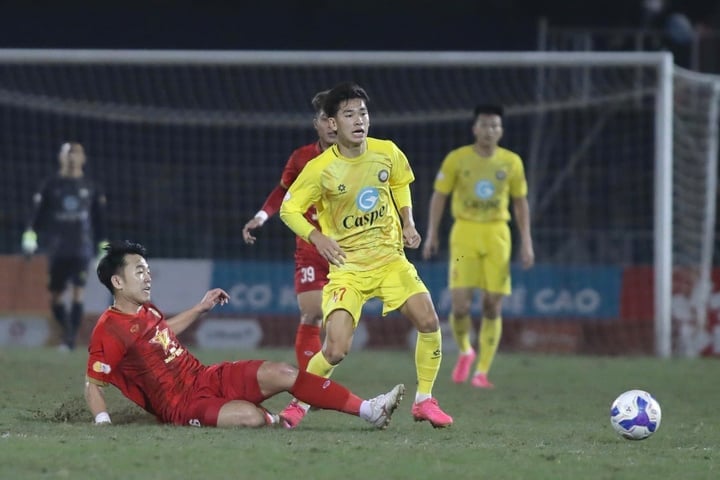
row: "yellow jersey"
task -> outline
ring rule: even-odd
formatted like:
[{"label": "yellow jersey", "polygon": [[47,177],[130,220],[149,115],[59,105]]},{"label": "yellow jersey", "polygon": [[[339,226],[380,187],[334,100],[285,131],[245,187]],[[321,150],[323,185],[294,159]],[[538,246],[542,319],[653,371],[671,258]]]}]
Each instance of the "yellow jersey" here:
[{"label": "yellow jersey", "polygon": [[281,206],[280,215],[283,221],[298,235],[307,240],[314,228],[302,215],[312,205],[316,206],[321,232],[339,243],[346,255],[343,267],[334,267],[331,263],[331,270],[366,271],[374,269],[404,256],[401,222],[391,190],[407,186],[414,181],[414,175],[405,154],[391,141],[368,137],[366,152],[355,158],[344,157],[335,144],[308,163],[289,189]]},{"label": "yellow jersey", "polygon": [[455,219],[477,222],[510,221],[509,199],[527,196],[527,183],[521,158],[511,151],[498,146],[491,157],[482,157],[474,150],[473,145],[466,145],[450,152],[444,160],[434,182],[434,190],[447,195],[452,193],[451,212]]}]

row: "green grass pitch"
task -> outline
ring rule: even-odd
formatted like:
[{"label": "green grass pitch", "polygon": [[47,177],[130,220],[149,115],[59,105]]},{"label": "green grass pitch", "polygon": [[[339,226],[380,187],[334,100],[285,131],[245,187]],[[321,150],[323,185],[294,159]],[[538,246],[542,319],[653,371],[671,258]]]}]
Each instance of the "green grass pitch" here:
[{"label": "green grass pitch", "polygon": [[[86,352],[63,354],[50,349],[4,349],[0,351],[0,479],[293,479],[432,479],[436,480],[473,479],[720,479],[720,362],[714,360],[555,356],[500,353],[490,376],[497,389],[483,392],[466,385],[454,385],[448,377],[456,356],[447,353],[433,393],[456,422],[451,428],[436,431],[427,423],[413,423],[410,412],[415,380],[412,351],[353,351],[332,376],[363,397],[372,397],[403,381],[409,390],[387,431],[376,431],[357,418],[330,411],[311,412],[298,429],[291,431],[281,429],[241,430],[162,426],[110,389],[106,390],[113,426],[93,427],[82,397]],[[648,390],[659,400],[663,413],[661,428],[647,440],[635,442],[622,439],[609,426],[609,405],[618,394],[633,387]],[[195,351],[204,362],[254,357],[293,362],[291,349],[252,351]],[[269,409],[280,410],[290,398],[284,394],[266,402]]]}]

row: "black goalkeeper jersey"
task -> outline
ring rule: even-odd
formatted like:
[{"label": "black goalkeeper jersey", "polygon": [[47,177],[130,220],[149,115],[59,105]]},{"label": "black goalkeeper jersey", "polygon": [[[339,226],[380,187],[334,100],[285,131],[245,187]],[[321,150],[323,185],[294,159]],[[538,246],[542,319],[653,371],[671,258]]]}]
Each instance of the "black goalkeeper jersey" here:
[{"label": "black goalkeeper jersey", "polygon": [[95,245],[105,237],[104,220],[105,196],[92,181],[84,177],[78,178],[70,178],[57,175],[49,179],[34,198],[35,208],[31,227],[38,232],[39,243],[48,255],[55,258],[78,257],[91,258],[95,252]]}]

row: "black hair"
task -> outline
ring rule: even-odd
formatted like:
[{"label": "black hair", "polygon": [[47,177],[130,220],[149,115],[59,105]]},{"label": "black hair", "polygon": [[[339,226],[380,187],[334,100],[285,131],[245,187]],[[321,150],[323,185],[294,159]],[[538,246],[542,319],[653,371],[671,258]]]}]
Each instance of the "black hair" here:
[{"label": "black hair", "polygon": [[324,90],[316,93],[312,99],[311,103],[313,110],[316,115],[320,114],[324,109],[324,104],[328,95],[329,90]]},{"label": "black hair", "polygon": [[475,107],[474,112],[474,119],[477,119],[478,116],[482,114],[489,115],[498,115],[502,120],[504,113],[504,109],[501,105],[495,104],[480,104]]},{"label": "black hair", "polygon": [[114,289],[111,280],[112,276],[116,274],[126,265],[125,256],[129,254],[136,254],[145,257],[147,252],[145,247],[138,243],[127,240],[121,241],[112,241],[102,249],[106,252],[102,257],[98,264],[96,271],[99,281],[109,290],[111,294],[114,294]]},{"label": "black hair", "polygon": [[370,100],[368,95],[363,88],[353,82],[344,82],[334,87],[329,91],[325,100],[323,108],[328,117],[332,117],[336,116],[341,103],[353,99],[363,99],[367,105]]}]

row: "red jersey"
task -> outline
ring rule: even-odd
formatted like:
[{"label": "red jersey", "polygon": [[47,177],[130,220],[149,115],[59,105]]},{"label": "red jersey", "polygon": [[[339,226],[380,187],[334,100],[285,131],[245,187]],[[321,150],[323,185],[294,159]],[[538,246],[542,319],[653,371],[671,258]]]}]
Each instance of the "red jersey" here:
[{"label": "red jersey", "polygon": [[[308,162],[322,153],[320,149],[320,142],[315,142],[298,148],[290,154],[290,157],[285,165],[280,181],[286,187],[290,187]],[[280,208],[285,190],[278,186],[267,198],[262,208],[269,217],[273,216]],[[315,247],[299,237],[295,238],[295,260],[307,258],[308,254],[313,258],[320,257]],[[305,214],[305,218],[316,228],[320,231],[320,225],[317,220],[317,212],[314,207],[310,207]]]},{"label": "red jersey", "polygon": [[[298,148],[292,152],[282,172],[281,181],[284,186],[290,187],[297,178],[302,170],[309,161],[322,153],[319,142],[315,142]],[[300,237],[296,237],[296,250],[295,254],[296,258],[301,258],[306,255],[319,256],[314,246]],[[317,219],[317,212],[314,206],[310,206],[304,216],[316,229],[321,230]]]},{"label": "red jersey", "polygon": [[174,422],[179,414],[178,410],[186,403],[186,396],[192,392],[196,376],[207,368],[182,346],[166,322],[162,313],[153,304],[145,304],[134,316],[109,308],[102,314],[93,330],[90,341],[87,374],[89,380],[102,385],[113,384],[129,399],[164,422]]}]

